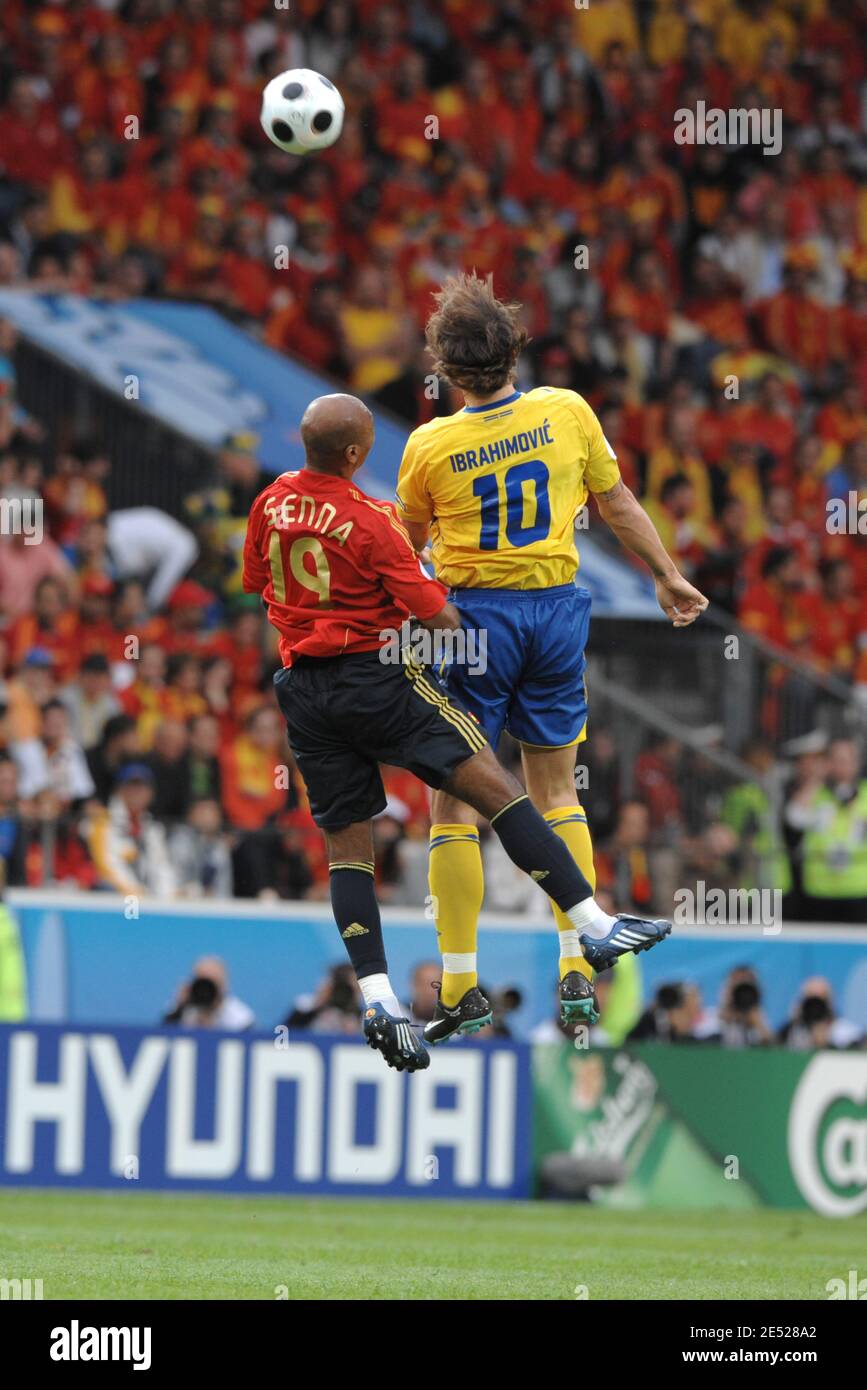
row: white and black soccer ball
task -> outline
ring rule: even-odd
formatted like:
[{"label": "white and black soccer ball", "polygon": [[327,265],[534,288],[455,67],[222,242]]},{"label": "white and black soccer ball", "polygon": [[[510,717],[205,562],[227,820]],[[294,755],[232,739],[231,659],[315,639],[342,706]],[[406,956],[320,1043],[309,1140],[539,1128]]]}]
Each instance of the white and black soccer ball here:
[{"label": "white and black soccer ball", "polygon": [[291,69],[273,78],[264,89],[260,119],[262,127],[269,139],[284,152],[303,156],[323,150],[334,144],[343,129],[344,104],[340,93],[331,81],[317,72],[307,69]]}]

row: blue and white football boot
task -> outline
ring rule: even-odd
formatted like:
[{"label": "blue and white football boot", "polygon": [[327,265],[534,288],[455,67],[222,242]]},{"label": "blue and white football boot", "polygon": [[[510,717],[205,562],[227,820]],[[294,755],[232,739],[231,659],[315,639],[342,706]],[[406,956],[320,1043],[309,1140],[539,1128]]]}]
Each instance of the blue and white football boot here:
[{"label": "blue and white football boot", "polygon": [[601,938],[595,938],[585,933],[579,935],[584,957],[596,972],[600,972],[610,968],[619,957],[630,952],[637,954],[650,949],[670,934],[673,925],[665,919],[646,919],[621,913],[617,917],[609,933]]},{"label": "blue and white football boot", "polygon": [[430,1064],[430,1055],[416,1034],[409,1020],[405,1018],[396,1018],[389,1014],[381,1003],[374,1003],[365,1008],[363,1018],[363,1032],[369,1046],[381,1052],[389,1066],[399,1071],[414,1071],[428,1068]]}]

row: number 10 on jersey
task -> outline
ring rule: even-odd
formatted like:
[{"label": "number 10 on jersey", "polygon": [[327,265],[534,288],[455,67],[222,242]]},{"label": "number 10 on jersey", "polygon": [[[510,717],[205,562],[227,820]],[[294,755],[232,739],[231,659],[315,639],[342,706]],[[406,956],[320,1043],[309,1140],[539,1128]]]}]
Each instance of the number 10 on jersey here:
[{"label": "number 10 on jersey", "polygon": [[[549,472],[542,460],[530,460],[511,466],[503,476],[506,516],[505,534],[508,544],[515,547],[523,547],[544,539],[549,534],[551,518],[548,488]],[[500,538],[501,497],[498,477],[494,473],[474,479],[472,492],[481,500],[480,550],[495,550],[499,548]],[[534,509],[532,522],[525,522],[525,504],[531,500]]]}]

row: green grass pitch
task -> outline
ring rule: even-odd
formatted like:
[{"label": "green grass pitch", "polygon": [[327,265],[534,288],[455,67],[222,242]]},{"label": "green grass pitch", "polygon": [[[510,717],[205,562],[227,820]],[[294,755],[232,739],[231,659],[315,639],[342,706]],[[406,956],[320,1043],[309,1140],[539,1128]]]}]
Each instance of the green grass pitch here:
[{"label": "green grass pitch", "polygon": [[497,1204],[442,1202],[128,1194],[3,1189],[0,1193],[0,1278],[42,1278],[45,1299],[277,1299],[378,1299],[575,1300],[582,1285],[591,1299],[827,1299],[826,1282],[862,1265],[867,1241],[867,1217],[833,1223],[809,1213],[755,1211],[738,1218],[719,1213],[628,1212],[552,1203]]}]

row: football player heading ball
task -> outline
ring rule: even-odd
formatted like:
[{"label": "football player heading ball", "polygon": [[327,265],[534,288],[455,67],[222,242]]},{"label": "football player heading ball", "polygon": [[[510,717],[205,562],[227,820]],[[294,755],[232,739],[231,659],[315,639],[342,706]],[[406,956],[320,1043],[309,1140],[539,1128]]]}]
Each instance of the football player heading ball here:
[{"label": "football player heading ball", "polygon": [[[446,282],[426,330],[437,373],[464,394],[465,409],[422,425],[410,435],[398,477],[398,513],[419,552],[430,542],[436,575],[448,586],[465,628],[486,633],[487,667],[484,673],[454,663],[444,673],[444,686],[477,718],[494,748],[505,728],[521,744],[523,768],[530,799],[568,848],[590,883],[595,884],[592,847],[586,817],[575,792],[576,745],[584,738],[587,715],[584,650],[588,635],[591,596],[575,583],[579,560],[574,541],[574,519],[592,491],[601,515],[623,543],[652,569],[659,605],[677,628],[691,624],[708,602],[678,571],[645,511],[621,479],[616,459],[589,404],[574,391],[540,387],[525,393],[515,387],[516,362],[527,337],[520,320],[520,306],[498,301],[488,280],[467,274]],[[430,839],[430,886],[444,968],[438,1013],[425,1035],[460,1030],[465,999],[476,999],[477,920],[485,889],[475,812],[445,788],[434,793]],[[596,1020],[590,965],[573,926],[554,903],[560,942],[561,1014],[564,1021]],[[635,949],[642,949],[641,929],[633,928]]]},{"label": "football player heading ball", "polygon": [[[402,1014],[390,982],[375,891],[371,819],[387,804],[378,763],[401,765],[488,819],[513,862],[540,882],[569,923],[587,956],[602,968],[627,951],[648,948],[668,935],[670,923],[610,917],[595,903],[590,885],[565,847],[530,802],[519,782],[500,766],[481,729],[429,670],[381,659],[388,635],[413,612],[426,627],[455,629],[461,621],[442,584],[426,575],[392,506],[369,499],[351,481],[373,444],[373,418],[355,397],[339,394],[312,401],[300,424],[307,462],[303,470],[285,473],[264,488],[251,509],[244,553],[244,588],[264,597],[270,620],[278,630],[283,668],[275,678],[277,697],[287,722],[290,745],[308,790],[312,814],[327,836],[332,910],[365,1000],[364,1033],[397,1070],[427,1067],[430,1057]],[[442,1031],[426,1034],[431,1043],[481,1026],[491,1018],[487,1002],[476,988],[465,992],[458,1026],[444,1018]]]}]

